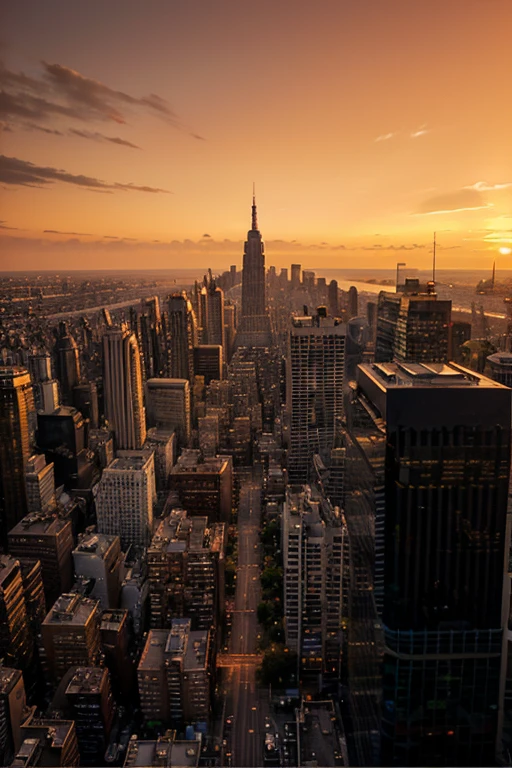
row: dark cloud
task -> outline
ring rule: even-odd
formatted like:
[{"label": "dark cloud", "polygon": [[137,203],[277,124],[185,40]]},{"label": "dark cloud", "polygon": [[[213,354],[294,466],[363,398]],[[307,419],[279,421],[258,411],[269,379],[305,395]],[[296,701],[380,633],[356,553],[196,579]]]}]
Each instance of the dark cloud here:
[{"label": "dark cloud", "polygon": [[49,134],[60,136],[64,135],[62,132],[55,129],[51,129],[32,123],[26,123],[22,124],[22,128],[28,130],[37,131]]},{"label": "dark cloud", "polygon": [[442,214],[483,209],[491,206],[491,204],[486,203],[481,193],[475,189],[464,189],[448,193],[430,198],[424,201],[416,212],[416,215],[421,215]]},{"label": "dark cloud", "polygon": [[114,240],[119,239],[118,236],[103,236],[105,240],[106,239],[112,239]]},{"label": "dark cloud", "polygon": [[69,235],[74,236],[93,236],[89,233],[82,233],[76,232],[62,231],[50,229],[45,229],[42,233],[49,234]]},{"label": "dark cloud", "polygon": [[17,230],[20,228],[16,227],[7,226],[3,220],[0,220],[0,229],[9,230]]},{"label": "dark cloud", "polygon": [[[36,120],[46,120],[59,115],[87,122],[101,121],[126,124],[129,112],[143,110],[163,120],[168,124],[200,140],[205,140],[184,124],[166,100],[156,94],[136,97],[125,92],[114,89],[97,80],[85,76],[75,70],[57,63],[40,62],[43,68],[42,78],[35,78],[10,70],[0,60],[0,115]],[[125,143],[123,139],[118,140],[104,137],[116,143]],[[138,149],[128,141],[126,145]]]},{"label": "dark cloud", "polygon": [[211,235],[207,233],[206,233],[201,236],[204,238],[211,238]]},{"label": "dark cloud", "polygon": [[0,121],[0,131],[5,132],[12,132],[12,130],[11,126],[7,123],[3,121]]},{"label": "dark cloud", "polygon": [[134,149],[141,149],[139,146],[119,137],[110,137],[98,132],[91,132],[89,131],[70,128],[68,132],[71,135],[98,142],[109,142]]},{"label": "dark cloud", "polygon": [[151,193],[169,193],[168,190],[146,186],[136,185],[132,183],[108,183],[96,178],[83,175],[77,175],[55,168],[38,166],[30,162],[16,158],[12,158],[0,155],[0,181],[6,184],[41,187],[56,182],[68,183],[96,191],[137,191]]}]

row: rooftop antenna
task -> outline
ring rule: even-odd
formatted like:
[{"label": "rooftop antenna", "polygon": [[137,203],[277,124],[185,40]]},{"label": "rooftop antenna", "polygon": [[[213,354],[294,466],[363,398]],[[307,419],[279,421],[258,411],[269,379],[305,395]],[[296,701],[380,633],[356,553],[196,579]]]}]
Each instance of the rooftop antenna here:
[{"label": "rooftop antenna", "polygon": [[252,212],[252,230],[256,230],[258,229],[257,218],[257,213],[255,195],[255,182],[253,182],[253,189]]},{"label": "rooftop antenna", "polygon": [[433,271],[432,280],[434,284],[436,280],[436,232],[434,232],[433,247]]}]

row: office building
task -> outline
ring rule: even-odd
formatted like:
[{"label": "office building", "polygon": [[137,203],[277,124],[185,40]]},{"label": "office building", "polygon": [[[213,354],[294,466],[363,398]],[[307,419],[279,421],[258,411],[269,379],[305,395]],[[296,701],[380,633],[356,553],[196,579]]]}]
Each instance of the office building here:
[{"label": "office building", "polygon": [[236,328],[236,305],[228,300],[224,304],[224,319],[225,335],[224,358],[227,364],[229,363],[233,354],[235,346]]},{"label": "office building", "polygon": [[21,744],[21,725],[25,718],[26,697],[22,673],[19,669],[10,668],[3,665],[0,669],[0,764],[4,766],[10,765]]},{"label": "office building", "polygon": [[73,540],[71,520],[62,518],[54,511],[44,513],[33,513],[25,517],[9,532],[8,539],[9,550],[12,555],[21,559],[31,558],[40,560],[46,601],[47,605],[52,605],[60,594],[70,589],[73,577],[73,564],[72,560]]},{"label": "office building", "polygon": [[170,630],[150,629],[137,671],[141,708],[146,720],[155,720],[170,723],[181,728],[187,723],[207,723],[209,719],[211,696],[211,675],[210,666],[212,662],[209,644],[209,631],[191,631],[190,619],[173,619]]},{"label": "office building", "polygon": [[25,601],[23,583],[19,561],[10,555],[0,555],[0,658],[4,659],[6,665],[27,670],[29,666],[33,656],[33,641]]},{"label": "office building", "polygon": [[72,405],[73,401],[73,388],[80,383],[80,360],[78,347],[74,338],[69,332],[66,322],[62,321],[59,324],[58,336],[55,343],[54,350],[57,377],[60,384],[61,396],[61,400],[64,405]]},{"label": "office building", "polygon": [[[204,279],[204,284],[201,290],[200,296],[201,314],[202,338],[202,343],[209,345],[220,345],[224,350],[225,346],[225,339],[224,292],[216,283],[212,276],[211,269]],[[197,369],[194,373],[198,374]]]},{"label": "office building", "polygon": [[69,406],[60,406],[51,413],[38,412],[37,417],[37,448],[44,453],[48,462],[54,462],[55,481],[57,486],[64,485],[68,490],[82,488],[89,488],[92,483],[94,474],[94,468],[87,451],[86,444],[85,423],[82,415],[76,408]]},{"label": "office building", "polygon": [[127,750],[124,764],[124,768],[173,768],[177,766],[181,768],[197,768],[201,754],[201,741],[181,740],[175,740],[175,730],[153,740],[130,740]]},{"label": "office building", "polygon": [[182,506],[191,515],[207,515],[209,523],[220,522],[229,523],[231,515],[233,502],[233,473],[232,462],[229,457],[209,457],[201,460],[200,451],[189,449],[183,451],[171,473],[171,488],[177,492]]},{"label": "office building", "polygon": [[100,627],[100,646],[102,655],[109,671],[112,688],[116,698],[133,696],[135,682],[135,667],[131,647],[131,640],[129,616],[128,609],[110,609],[102,612]]},{"label": "office building", "polygon": [[7,533],[27,512],[27,503],[24,476],[25,466],[32,452],[35,412],[34,400],[30,376],[25,368],[0,366],[0,536],[5,544]]},{"label": "office building", "polygon": [[209,385],[212,380],[222,380],[224,367],[223,360],[223,348],[219,345],[209,345],[203,344],[198,346],[194,350],[194,358],[195,372],[197,376],[203,376],[205,385]]},{"label": "office building", "polygon": [[347,297],[347,319],[349,320],[358,316],[358,292],[356,286],[350,286]]},{"label": "office building", "polygon": [[104,398],[105,414],[110,428],[114,432],[117,449],[140,449],[146,439],[146,427],[141,364],[138,344],[135,334],[129,331],[124,323],[120,329],[108,329],[103,336]]},{"label": "office building", "polygon": [[99,409],[97,385],[95,381],[91,381],[86,383],[80,384],[74,387],[73,392],[73,405],[77,410],[81,412],[88,425],[88,431],[91,429],[97,429],[99,425]]},{"label": "office building", "polygon": [[30,457],[27,462],[25,469],[25,479],[27,494],[27,506],[28,512],[44,512],[53,509],[56,504],[55,488],[54,463],[47,464],[44,455],[36,455]]},{"label": "office building", "polygon": [[338,283],[334,279],[330,281],[328,288],[328,312],[331,317],[339,317],[339,296]]},{"label": "office building", "polygon": [[74,721],[40,717],[38,718],[33,710],[21,726],[22,744],[13,764],[13,768],[25,768],[25,766],[46,766],[71,768],[80,764],[80,757]]},{"label": "office building", "polygon": [[265,260],[264,244],[258,228],[256,202],[253,194],[252,215],[252,223],[251,228],[248,232],[244,248],[242,279],[242,298],[241,315],[236,340],[236,346],[251,347],[271,346],[271,338],[270,323],[266,301]]},{"label": "office building", "polygon": [[189,381],[185,379],[156,378],[148,381],[146,385],[146,395],[148,414],[148,422],[151,426],[174,431],[180,446],[188,446],[191,435],[191,398]]},{"label": "office building", "polygon": [[41,564],[39,560],[31,558],[18,558],[20,563],[21,572],[26,610],[31,630],[33,636],[37,635],[40,631],[40,627],[45,618],[47,613]]},{"label": "office building", "polygon": [[147,430],[147,436],[144,448],[154,453],[155,473],[156,488],[158,493],[164,493],[168,487],[170,471],[174,463],[177,452],[176,443],[176,436],[174,430],[153,427]]},{"label": "office building", "polygon": [[292,289],[296,289],[300,287],[301,283],[301,264],[291,264],[291,285]]},{"label": "office building", "polygon": [[112,608],[117,608],[120,596],[121,584],[125,574],[125,558],[122,551],[119,537],[98,533],[90,533],[79,537],[78,545],[73,551],[73,556],[75,575],[80,579],[86,579],[92,581],[92,588],[89,592],[89,596],[99,601],[101,610]]},{"label": "office building", "polygon": [[148,544],[151,535],[153,520],[153,506],[156,499],[156,490],[154,464],[154,455],[147,453],[126,452],[126,456],[116,458],[103,472],[96,495],[97,528],[99,532],[113,536],[119,536],[124,550],[132,544],[137,545]]},{"label": "office building", "polygon": [[187,379],[191,386],[194,380],[194,368],[193,351],[198,342],[197,325],[195,314],[192,305],[185,292],[172,294],[168,300],[168,306],[169,326],[171,342],[171,376],[176,379]]},{"label": "office building", "polygon": [[347,660],[355,758],[359,764],[406,765],[494,765],[499,738],[500,688],[503,635],[504,572],[508,551],[506,528],[510,458],[511,391],[501,385],[456,364],[396,363],[359,366],[356,391],[348,411],[347,480],[345,507],[350,555]]},{"label": "office building", "polygon": [[490,371],[490,375],[495,381],[508,387],[512,387],[512,353],[508,352],[497,352],[487,357],[487,361]]},{"label": "office building", "polygon": [[198,437],[200,450],[203,456],[208,457],[213,457],[217,455],[219,448],[219,417],[213,413],[206,416],[198,418]]},{"label": "office building", "polygon": [[378,299],[377,312],[375,362],[390,362],[394,360],[401,362],[445,362],[449,359],[451,312],[451,300],[438,300],[434,283],[430,283],[425,287],[421,286],[418,279],[407,279],[398,293],[381,292]]},{"label": "office building", "polygon": [[36,350],[29,355],[28,360],[28,368],[33,386],[35,409],[47,412],[51,412],[57,408],[60,403],[59,384],[57,379],[52,378],[51,356],[48,352]]},{"label": "office building", "polygon": [[223,613],[224,599],[224,556],[226,544],[226,528],[224,523],[209,525],[206,517],[189,517],[183,509],[173,509],[159,524],[147,552],[151,626],[155,628],[168,628],[173,617],[190,617],[193,629],[209,629],[215,626]]},{"label": "office building", "polygon": [[103,428],[95,430],[90,429],[88,432],[88,447],[95,454],[97,462],[102,469],[106,468],[113,461],[115,454],[113,435],[108,429]]},{"label": "office building", "polygon": [[104,668],[94,667],[77,667],[74,672],[65,690],[65,695],[74,720],[78,744],[82,765],[88,765],[97,766],[103,764],[105,752],[113,722],[115,711],[114,701],[110,685],[108,670]]},{"label": "office building", "polygon": [[290,331],[287,361],[287,408],[289,423],[290,444],[288,467],[290,483],[304,483],[312,476],[312,459],[314,454],[319,454],[323,461],[328,464],[343,411],[343,392],[345,357],[345,326],[335,319],[327,317],[325,308],[320,307],[316,316],[295,317]]},{"label": "office building", "polygon": [[41,628],[43,642],[49,670],[54,682],[58,683],[71,667],[96,666],[100,655],[100,614],[98,601],[70,593],[61,595],[50,610]]},{"label": "office building", "polygon": [[287,486],[282,519],[282,541],[284,584],[284,618],[286,645],[298,654],[301,686],[303,690],[320,691],[325,680],[339,677],[342,613],[342,579],[343,531],[341,515],[315,487],[305,486]]}]

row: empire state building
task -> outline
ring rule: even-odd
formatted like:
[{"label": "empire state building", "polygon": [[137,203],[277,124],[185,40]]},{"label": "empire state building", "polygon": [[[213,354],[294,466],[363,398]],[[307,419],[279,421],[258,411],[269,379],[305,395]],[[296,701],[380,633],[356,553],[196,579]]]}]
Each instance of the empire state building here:
[{"label": "empire state building", "polygon": [[248,233],[244,248],[242,279],[242,306],[240,323],[237,333],[236,343],[237,347],[267,347],[271,345],[270,322],[266,305],[265,286],[265,265],[264,244],[258,228],[256,202],[253,193],[252,216],[252,225]]}]

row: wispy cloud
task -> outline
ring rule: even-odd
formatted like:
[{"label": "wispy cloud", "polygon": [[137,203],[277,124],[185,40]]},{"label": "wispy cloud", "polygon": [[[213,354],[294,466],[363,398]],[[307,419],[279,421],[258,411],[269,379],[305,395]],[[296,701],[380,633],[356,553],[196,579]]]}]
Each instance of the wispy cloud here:
[{"label": "wispy cloud", "polygon": [[98,142],[108,142],[134,149],[142,149],[137,145],[119,137],[113,137],[107,136],[99,132],[91,132],[89,131],[70,128],[68,132],[71,136],[76,136],[81,138]]},{"label": "wispy cloud", "polygon": [[58,117],[65,117],[89,123],[95,121],[114,122],[120,125],[127,123],[127,115],[132,112],[143,111],[157,117],[176,129],[200,140],[204,139],[191,129],[176,113],[165,99],[154,93],[138,97],[110,87],[100,81],[85,76],[75,70],[57,63],[41,62],[42,70],[40,77],[32,77],[10,70],[0,60],[0,116],[18,120],[44,121]]},{"label": "wispy cloud", "polygon": [[492,207],[492,203],[486,203],[480,192],[476,190],[464,189],[429,198],[422,203],[419,208],[413,215],[429,215],[446,214],[478,210]]},{"label": "wispy cloud", "polygon": [[373,140],[376,142],[380,142],[387,141],[393,138],[396,134],[392,132],[384,134],[378,136]]},{"label": "wispy cloud", "polygon": [[164,189],[130,183],[123,183],[117,182],[111,183],[92,177],[74,174],[54,168],[38,166],[28,161],[0,155],[0,181],[6,184],[41,187],[58,182],[66,183],[96,191],[136,191],[150,193],[170,193]]},{"label": "wispy cloud", "polygon": [[410,133],[410,138],[418,138],[425,135],[430,132],[430,129],[428,129],[426,124],[421,125],[417,130]]},{"label": "wispy cloud", "polygon": [[512,182],[504,182],[500,183],[490,184],[484,181],[478,181],[472,185],[464,187],[464,189],[471,190],[475,190],[479,192],[483,192],[496,191],[512,188]]},{"label": "wispy cloud", "polygon": [[16,227],[7,226],[3,220],[0,220],[0,229],[9,230],[17,230],[20,228]]},{"label": "wispy cloud", "polygon": [[49,234],[67,235],[74,236],[88,236],[86,237],[94,236],[89,233],[85,233],[68,231],[62,231],[50,229],[45,229],[42,233]]}]

